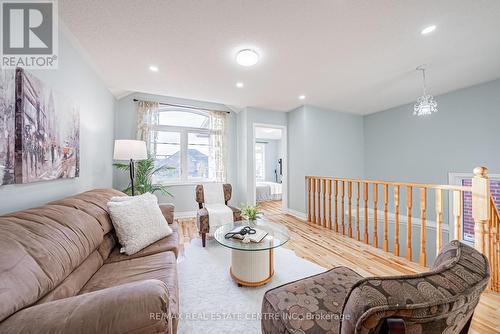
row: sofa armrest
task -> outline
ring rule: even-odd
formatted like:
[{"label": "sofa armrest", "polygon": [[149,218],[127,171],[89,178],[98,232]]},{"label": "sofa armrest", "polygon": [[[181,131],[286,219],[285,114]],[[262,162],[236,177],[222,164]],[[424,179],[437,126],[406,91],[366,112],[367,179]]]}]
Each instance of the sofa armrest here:
[{"label": "sofa armrest", "polygon": [[174,215],[175,205],[170,203],[166,203],[162,204],[159,204],[159,206],[164,216],[169,224],[172,224],[174,220]]},{"label": "sofa armrest", "polygon": [[169,310],[167,286],[160,280],[145,280],[137,282],[125,284],[93,292],[54,301],[29,307],[14,314],[0,324],[0,333],[115,333],[136,333],[141,332],[172,333],[172,321]]}]

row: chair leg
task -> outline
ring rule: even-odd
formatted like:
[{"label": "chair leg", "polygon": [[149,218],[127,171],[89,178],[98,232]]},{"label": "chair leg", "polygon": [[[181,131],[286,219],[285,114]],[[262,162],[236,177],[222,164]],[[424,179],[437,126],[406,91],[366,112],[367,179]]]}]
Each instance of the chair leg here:
[{"label": "chair leg", "polygon": [[471,324],[473,316],[473,313],[461,331],[460,334],[467,334],[469,331]]},{"label": "chair leg", "polygon": [[404,320],[399,318],[387,318],[382,325],[382,326],[379,333],[386,334],[405,334],[406,332],[406,326]]},{"label": "chair leg", "polygon": [[206,245],[206,233],[201,233],[202,242],[202,246],[205,247]]}]

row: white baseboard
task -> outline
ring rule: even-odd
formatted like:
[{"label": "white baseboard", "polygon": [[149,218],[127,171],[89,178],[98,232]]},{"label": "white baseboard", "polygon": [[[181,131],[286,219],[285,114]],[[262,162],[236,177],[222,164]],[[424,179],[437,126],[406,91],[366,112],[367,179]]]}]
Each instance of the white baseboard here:
[{"label": "white baseboard", "polygon": [[197,211],[193,211],[175,212],[174,210],[174,219],[182,219],[191,218],[195,218],[197,214]]},{"label": "white baseboard", "polygon": [[295,210],[288,208],[286,208],[285,211],[289,214],[295,217],[305,221],[307,220],[307,216],[306,213],[305,213]]}]

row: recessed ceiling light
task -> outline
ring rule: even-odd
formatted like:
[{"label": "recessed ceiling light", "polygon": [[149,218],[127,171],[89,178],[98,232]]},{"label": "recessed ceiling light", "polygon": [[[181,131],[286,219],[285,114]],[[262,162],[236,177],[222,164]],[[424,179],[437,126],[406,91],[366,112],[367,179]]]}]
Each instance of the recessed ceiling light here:
[{"label": "recessed ceiling light", "polygon": [[421,34],[424,35],[428,34],[432,32],[436,29],[436,25],[431,25],[425,28],[421,31]]},{"label": "recessed ceiling light", "polygon": [[149,70],[153,72],[158,72],[159,70],[160,69],[156,66],[154,65],[150,65],[152,66],[149,66]]},{"label": "recessed ceiling light", "polygon": [[243,82],[237,82],[236,85],[236,87],[241,88],[245,87],[244,86]]},{"label": "recessed ceiling light", "polygon": [[301,95],[298,97],[300,100],[303,100],[307,97],[305,95]]},{"label": "recessed ceiling light", "polygon": [[258,63],[259,59],[259,55],[255,50],[249,49],[244,49],[242,50],[241,50],[237,53],[236,58],[237,63],[243,66],[247,67],[252,66]]}]

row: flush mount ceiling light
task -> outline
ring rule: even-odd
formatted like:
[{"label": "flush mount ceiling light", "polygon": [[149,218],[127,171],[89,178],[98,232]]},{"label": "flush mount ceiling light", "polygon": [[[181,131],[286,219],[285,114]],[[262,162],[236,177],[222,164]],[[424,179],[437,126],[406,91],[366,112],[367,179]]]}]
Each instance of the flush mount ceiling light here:
[{"label": "flush mount ceiling light", "polygon": [[236,85],[236,87],[241,88],[245,87],[244,86],[243,82],[237,82]]},{"label": "flush mount ceiling light", "polygon": [[305,100],[306,96],[305,95],[301,95],[297,98],[299,98],[299,100]]},{"label": "flush mount ceiling light", "polygon": [[431,25],[426,27],[421,31],[422,36],[423,35],[426,35],[431,33],[432,32],[436,29],[436,25]]},{"label": "flush mount ceiling light", "polygon": [[158,72],[159,70],[160,69],[156,66],[154,65],[150,65],[152,66],[149,66],[149,70],[153,72]]},{"label": "flush mount ceiling light", "polygon": [[420,66],[415,69],[422,72],[423,88],[423,95],[417,99],[417,101],[414,106],[414,110],[413,115],[418,116],[427,116],[438,111],[437,104],[433,96],[427,93],[426,89],[425,64]]},{"label": "flush mount ceiling light", "polygon": [[236,56],[236,61],[239,65],[247,67],[252,66],[258,63],[259,59],[260,58],[258,53],[254,50],[250,49],[243,49],[238,52]]}]

